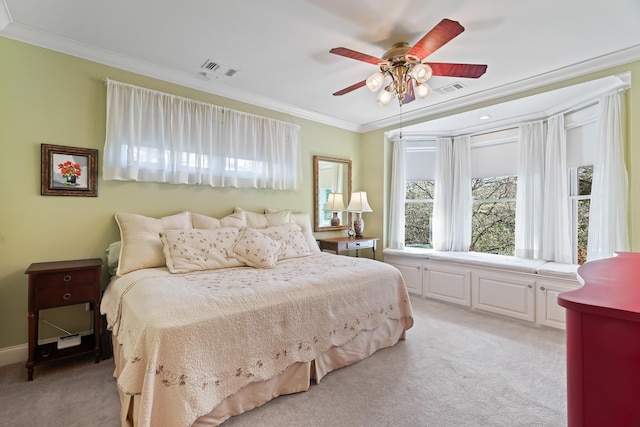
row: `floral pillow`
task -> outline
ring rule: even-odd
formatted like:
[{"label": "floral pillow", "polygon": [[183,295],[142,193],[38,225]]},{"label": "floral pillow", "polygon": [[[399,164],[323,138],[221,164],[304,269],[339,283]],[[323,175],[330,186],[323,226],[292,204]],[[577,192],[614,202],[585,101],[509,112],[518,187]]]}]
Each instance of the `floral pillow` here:
[{"label": "floral pillow", "polygon": [[163,245],[163,250],[166,260],[166,265],[171,273],[182,273],[205,270],[244,266],[242,262],[234,257],[228,255],[227,251],[235,244],[239,234],[239,229],[234,227],[226,227],[214,229],[170,230],[159,234]]},{"label": "floral pillow", "polygon": [[271,268],[275,266],[277,262],[279,253],[282,247],[281,243],[258,231],[250,228],[244,228],[240,230],[240,236],[231,250],[237,259],[252,267],[259,268]]},{"label": "floral pillow", "polygon": [[289,223],[280,226],[257,230],[260,232],[281,243],[282,247],[278,256],[278,260],[301,257],[309,255],[310,251],[306,239],[301,230],[301,227],[293,223]]}]

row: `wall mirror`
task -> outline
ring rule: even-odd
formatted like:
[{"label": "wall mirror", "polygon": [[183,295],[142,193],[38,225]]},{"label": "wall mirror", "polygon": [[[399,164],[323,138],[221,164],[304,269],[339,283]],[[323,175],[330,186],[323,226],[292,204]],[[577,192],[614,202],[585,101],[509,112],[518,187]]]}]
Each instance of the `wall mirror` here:
[{"label": "wall mirror", "polygon": [[314,231],[324,231],[350,229],[351,225],[350,216],[346,210],[351,192],[352,168],[351,160],[342,159],[319,156],[314,156]]}]

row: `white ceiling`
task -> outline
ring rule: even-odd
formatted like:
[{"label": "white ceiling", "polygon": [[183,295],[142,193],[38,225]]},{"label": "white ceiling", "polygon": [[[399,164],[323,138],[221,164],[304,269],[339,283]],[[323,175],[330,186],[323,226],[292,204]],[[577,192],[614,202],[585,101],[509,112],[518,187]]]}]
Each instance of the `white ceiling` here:
[{"label": "white ceiling", "polygon": [[[0,35],[197,89],[355,131],[365,131],[398,124],[400,109],[394,101],[384,108],[375,103],[375,95],[365,87],[340,97],[331,94],[364,79],[377,70],[375,66],[328,53],[331,48],[341,46],[379,57],[396,42],[405,41],[412,45],[444,17],[459,21],[467,30],[429,57],[426,62],[488,63],[487,73],[479,79],[434,77],[428,82],[435,89],[459,82],[466,88],[446,95],[435,93],[427,99],[415,101],[402,107],[402,119],[406,121],[436,114],[640,59],[640,0],[548,0],[526,1],[500,0],[394,0],[252,0],[109,0],[0,0]],[[201,74],[201,66],[208,59],[239,71],[232,77]],[[546,111],[559,101],[555,98],[535,110]]]}]

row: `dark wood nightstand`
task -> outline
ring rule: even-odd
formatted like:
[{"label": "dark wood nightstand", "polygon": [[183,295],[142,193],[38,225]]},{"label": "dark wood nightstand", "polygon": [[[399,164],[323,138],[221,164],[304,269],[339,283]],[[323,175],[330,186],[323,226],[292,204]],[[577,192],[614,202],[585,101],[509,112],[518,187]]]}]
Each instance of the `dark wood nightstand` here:
[{"label": "dark wood nightstand", "polygon": [[[97,258],[81,260],[37,263],[32,263],[24,273],[29,275],[28,306],[28,359],[26,364],[29,381],[33,380],[34,366],[54,361],[91,353],[95,353],[95,363],[100,361],[101,350],[100,329],[101,331],[100,312],[102,259]],[[72,305],[90,302],[93,312],[93,325],[94,331],[93,335],[82,336],[80,345],[59,349],[56,342],[38,345],[39,320],[39,310]]]},{"label": "dark wood nightstand", "polygon": [[373,254],[373,259],[376,260],[376,243],[379,238],[367,237],[337,237],[339,238],[318,239],[317,241],[321,250],[327,250],[334,251],[338,256],[341,252],[355,250],[357,257],[360,249],[372,248]]}]

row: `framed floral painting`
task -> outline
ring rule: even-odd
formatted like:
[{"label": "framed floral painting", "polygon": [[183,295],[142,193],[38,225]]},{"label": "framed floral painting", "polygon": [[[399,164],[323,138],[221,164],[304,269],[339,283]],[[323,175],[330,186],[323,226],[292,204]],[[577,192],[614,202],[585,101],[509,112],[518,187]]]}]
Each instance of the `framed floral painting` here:
[{"label": "framed floral painting", "polygon": [[79,196],[97,197],[98,150],[45,144],[41,144],[41,195]]}]

